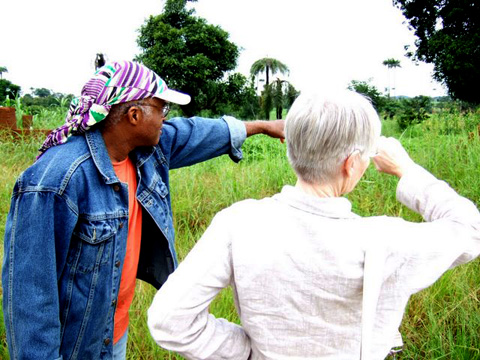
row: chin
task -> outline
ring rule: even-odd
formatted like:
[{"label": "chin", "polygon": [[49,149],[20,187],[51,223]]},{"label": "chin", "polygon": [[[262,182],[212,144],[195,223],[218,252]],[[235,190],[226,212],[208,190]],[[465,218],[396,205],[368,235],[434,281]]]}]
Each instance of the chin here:
[{"label": "chin", "polygon": [[161,130],[158,134],[159,135],[156,135],[154,139],[152,136],[152,141],[153,145],[151,146],[157,145],[159,143],[162,133],[162,132]]}]

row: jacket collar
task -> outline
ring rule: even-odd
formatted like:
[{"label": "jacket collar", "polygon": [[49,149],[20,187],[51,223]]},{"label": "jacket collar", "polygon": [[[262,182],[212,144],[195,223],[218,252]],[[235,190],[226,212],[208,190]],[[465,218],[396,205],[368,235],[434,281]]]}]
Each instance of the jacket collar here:
[{"label": "jacket collar", "polygon": [[[138,168],[142,166],[155,152],[161,153],[159,146],[151,146],[147,147],[139,147],[133,150],[129,155],[133,162]],[[162,157],[163,159],[163,154]]]},{"label": "jacket collar", "polygon": [[290,206],[306,212],[326,217],[340,219],[348,219],[359,218],[359,215],[352,212],[352,206],[349,200],[343,197],[327,198],[320,198],[305,193],[297,187],[286,185],[279,194],[275,195],[273,199],[283,202]]},{"label": "jacket collar", "polygon": [[[118,183],[119,179],[116,175],[102,135],[100,129],[93,129],[85,133],[85,138],[94,162],[98,170],[101,174],[106,184]],[[166,161],[158,145],[154,147],[140,147],[131,152],[130,156],[134,164],[139,167],[148,160],[149,157],[153,155],[156,150],[159,153],[160,159],[165,162]]]},{"label": "jacket collar", "polygon": [[91,154],[94,163],[101,174],[106,184],[118,183],[119,181],[114,171],[112,163],[110,158],[102,135],[99,129],[93,129],[85,132],[85,138]]}]

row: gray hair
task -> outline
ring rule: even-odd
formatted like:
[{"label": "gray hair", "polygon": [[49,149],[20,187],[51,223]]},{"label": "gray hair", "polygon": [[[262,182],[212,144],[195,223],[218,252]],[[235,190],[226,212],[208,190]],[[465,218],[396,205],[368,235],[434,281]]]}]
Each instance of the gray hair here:
[{"label": "gray hair", "polygon": [[302,94],[295,101],[288,113],[286,120],[285,129],[287,144],[287,153],[290,163],[297,175],[305,182],[313,184],[332,181],[339,173],[341,164],[353,151],[358,150],[362,156],[367,157],[373,154],[376,146],[376,142],[380,135],[381,125],[378,115],[369,100],[362,95],[352,91],[346,90],[340,93],[322,94]]}]

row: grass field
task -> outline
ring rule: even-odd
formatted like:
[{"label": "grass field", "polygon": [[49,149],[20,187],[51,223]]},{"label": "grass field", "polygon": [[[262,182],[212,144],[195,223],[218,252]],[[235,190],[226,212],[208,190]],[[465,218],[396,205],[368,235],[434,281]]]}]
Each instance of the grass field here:
[{"label": "grass field", "polygon": [[[176,245],[180,260],[184,258],[208,225],[215,213],[235,202],[247,198],[261,198],[278,192],[284,184],[295,184],[295,177],[288,165],[285,154],[285,145],[278,141],[261,136],[256,136],[247,140],[244,146],[244,161],[234,165],[226,156],[204,163],[171,172],[171,187],[176,235]],[[480,359],[480,262],[477,260],[446,273],[437,283],[413,297],[409,302],[401,329],[405,344],[405,350],[399,359]],[[480,113],[471,114],[443,113],[434,115],[424,123],[400,133],[394,121],[384,121],[383,135],[399,137],[414,160],[440,178],[446,181],[461,194],[480,205],[480,140],[478,132]],[[371,165],[361,182],[348,197],[357,213],[364,216],[384,214],[401,217],[413,221],[421,221],[420,217],[395,201],[396,178],[377,173]],[[0,146],[2,157],[0,168],[0,233],[4,233],[6,216],[15,179],[34,159],[42,138],[27,138],[16,142],[5,133],[0,135]],[[129,332],[128,359],[183,359],[178,355],[162,350],[151,340],[146,324],[146,311],[155,292],[151,286],[139,281],[131,313],[131,324]],[[230,289],[225,289],[211,306],[211,311],[217,316],[238,322]],[[7,359],[3,321],[0,327],[0,359]],[[3,259],[3,245],[0,252]]]}]

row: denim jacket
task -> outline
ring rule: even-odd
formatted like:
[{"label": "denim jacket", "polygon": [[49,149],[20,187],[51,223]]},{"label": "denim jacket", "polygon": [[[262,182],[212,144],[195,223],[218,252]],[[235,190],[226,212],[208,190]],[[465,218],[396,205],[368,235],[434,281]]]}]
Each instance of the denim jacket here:
[{"label": "denim jacket", "polygon": [[[3,286],[3,310],[11,359],[112,359],[113,322],[126,247],[128,228],[128,188],[116,176],[100,131],[93,128],[82,136],[72,136],[66,144],[51,148],[19,177],[14,188],[6,226],[2,280]],[[129,155],[136,166],[138,181],[136,196],[142,207],[143,215],[141,252],[137,277],[159,288],[177,265],[169,188],[169,169],[191,165],[227,153],[237,162],[242,156],[240,148],[246,136],[244,124],[232,118],[225,117],[221,120],[197,118],[183,118],[165,122],[159,145],[136,149]]]}]

